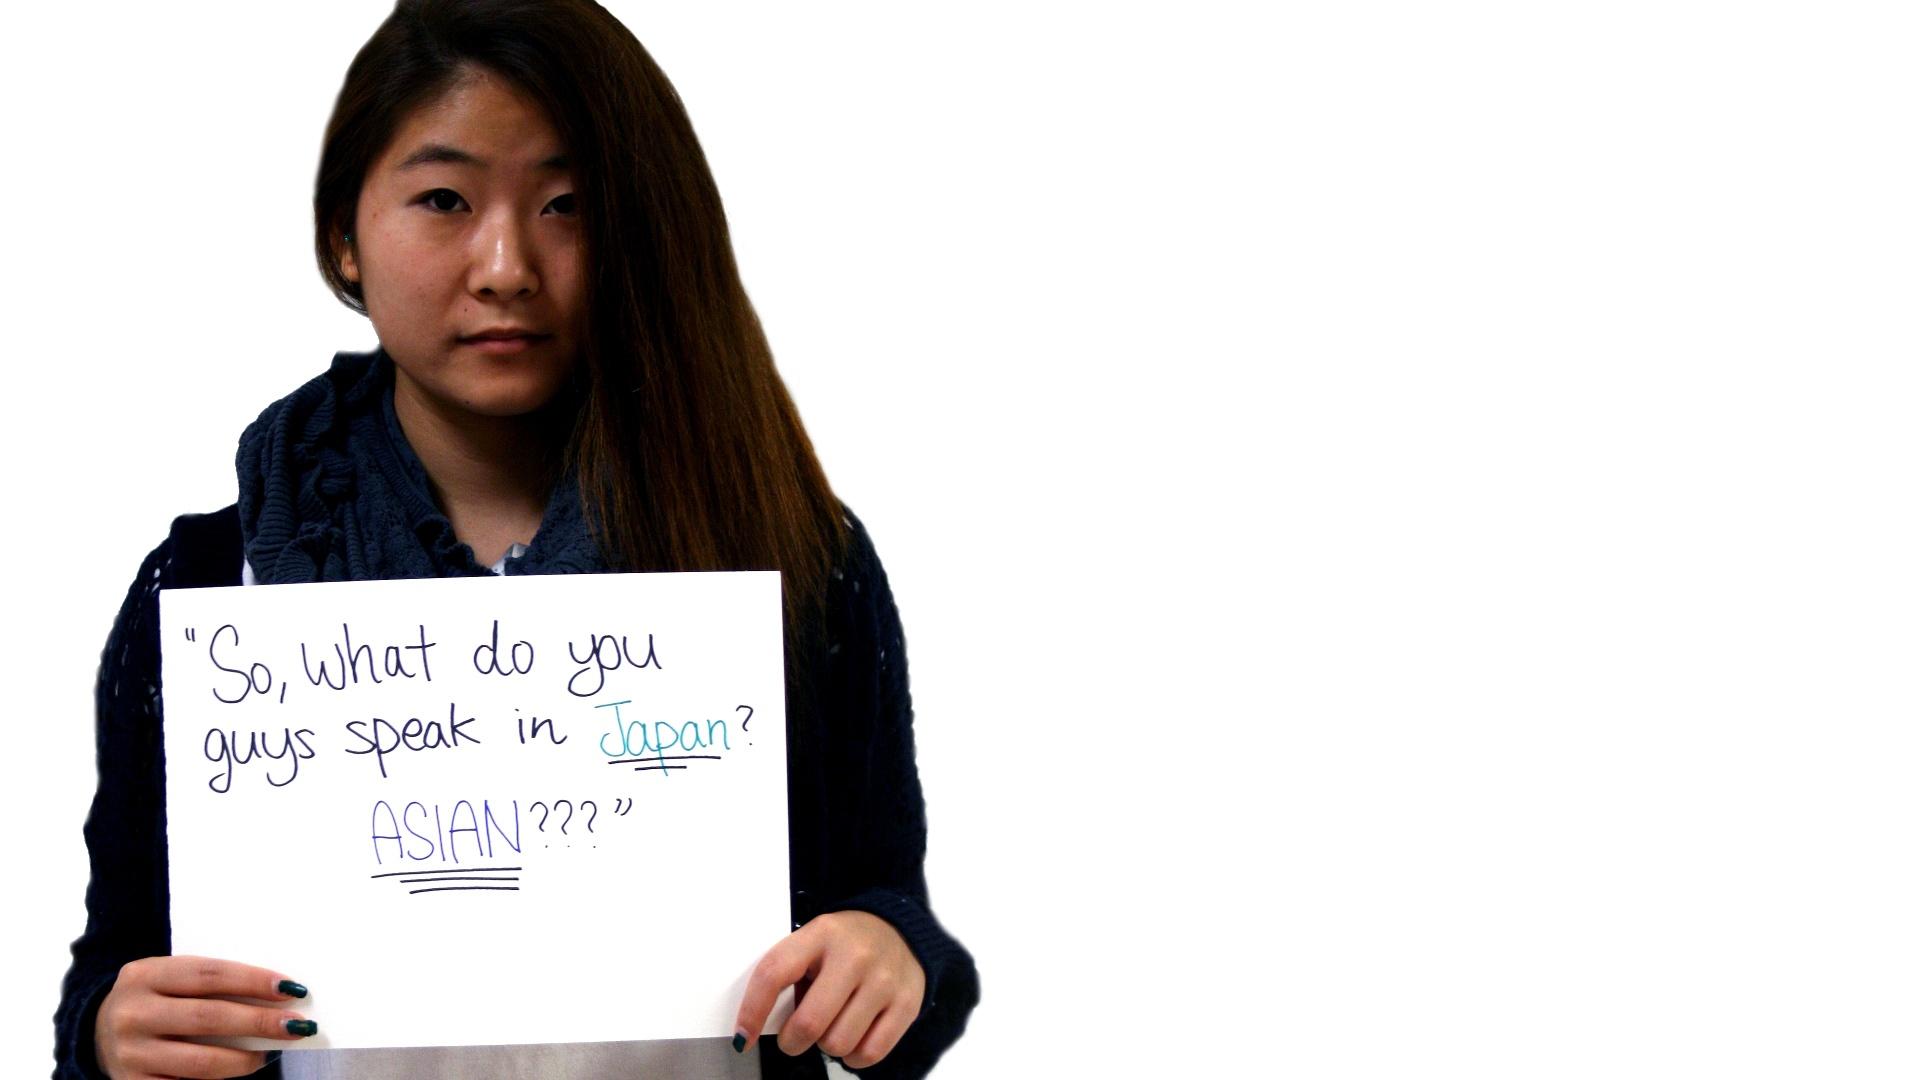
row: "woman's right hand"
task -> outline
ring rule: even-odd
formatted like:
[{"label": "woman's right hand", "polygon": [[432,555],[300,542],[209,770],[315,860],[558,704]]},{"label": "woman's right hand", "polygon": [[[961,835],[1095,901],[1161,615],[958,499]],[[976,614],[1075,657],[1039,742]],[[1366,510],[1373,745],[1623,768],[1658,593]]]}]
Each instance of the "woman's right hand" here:
[{"label": "woman's right hand", "polygon": [[269,1006],[236,1003],[222,998],[237,997],[271,1002],[306,996],[305,988],[271,971],[228,961],[190,956],[162,956],[140,959],[124,965],[99,1010],[94,1029],[96,1060],[112,1080],[155,1077],[216,1078],[243,1076],[261,1069],[265,1062],[265,1053],[184,1041],[185,1036],[249,1036],[294,1041],[318,1030],[299,1013]]}]

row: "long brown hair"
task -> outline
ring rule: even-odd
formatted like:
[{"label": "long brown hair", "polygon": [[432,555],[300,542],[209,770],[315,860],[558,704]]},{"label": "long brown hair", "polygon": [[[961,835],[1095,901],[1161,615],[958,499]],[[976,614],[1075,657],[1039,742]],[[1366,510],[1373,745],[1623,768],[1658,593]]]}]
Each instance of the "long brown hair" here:
[{"label": "long brown hair", "polygon": [[565,452],[610,563],[629,570],[778,569],[783,575],[789,644],[814,621],[847,526],[772,358],[768,342],[741,282],[719,193],[686,111],[669,81],[632,33],[592,0],[402,0],[354,58],[326,129],[314,199],[316,252],[322,274],[341,301],[365,315],[361,289],[342,275],[339,242],[352,225],[364,177],[408,113],[453,86],[465,65],[484,66],[541,104],[565,143],[586,239],[588,321],[577,360],[579,411]]}]

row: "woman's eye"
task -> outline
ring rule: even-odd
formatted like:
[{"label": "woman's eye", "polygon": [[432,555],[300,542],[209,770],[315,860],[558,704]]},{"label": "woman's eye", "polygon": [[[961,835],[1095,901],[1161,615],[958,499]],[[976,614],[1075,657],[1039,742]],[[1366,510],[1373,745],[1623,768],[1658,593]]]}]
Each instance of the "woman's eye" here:
[{"label": "woman's eye", "polygon": [[420,200],[439,212],[450,213],[459,208],[463,201],[459,195],[449,189],[434,189],[427,193]]},{"label": "woman's eye", "polygon": [[[441,188],[427,192],[416,201],[425,205],[439,213],[453,213],[464,207],[465,203],[461,196],[450,189]],[[574,193],[568,193],[557,197],[548,204],[548,209],[555,213],[563,215],[574,215],[577,211]]]}]

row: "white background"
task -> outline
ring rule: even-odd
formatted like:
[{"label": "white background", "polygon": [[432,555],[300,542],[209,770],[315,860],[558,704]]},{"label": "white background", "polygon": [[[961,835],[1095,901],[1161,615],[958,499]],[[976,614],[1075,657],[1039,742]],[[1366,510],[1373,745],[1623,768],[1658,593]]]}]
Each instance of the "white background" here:
[{"label": "white background", "polygon": [[[1915,343],[1920,230],[1914,17],[1901,4],[1680,2],[1596,4],[612,5],[677,83],[727,201],[743,273],[830,477],[877,538],[910,635],[935,910],[979,957],[985,999],[941,1076],[1179,1073],[1321,1077],[1912,1076],[1920,1066],[1920,929],[1915,649],[1920,640]],[[259,409],[373,335],[320,286],[307,222],[320,133],[347,62],[385,5],[34,5],[7,28],[4,456],[8,721],[1,809],[11,842],[0,1073],[44,1073],[66,943],[82,929],[92,670],[126,582],[173,515],[232,502],[234,439]]]}]

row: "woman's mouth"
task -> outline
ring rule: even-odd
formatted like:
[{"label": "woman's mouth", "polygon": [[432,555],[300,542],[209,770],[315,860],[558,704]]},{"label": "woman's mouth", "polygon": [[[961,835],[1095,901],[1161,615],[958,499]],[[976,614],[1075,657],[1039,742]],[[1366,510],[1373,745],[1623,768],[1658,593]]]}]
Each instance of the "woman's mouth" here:
[{"label": "woman's mouth", "polygon": [[460,338],[459,343],[488,354],[508,354],[524,351],[547,340],[552,335],[527,332],[489,332]]}]

